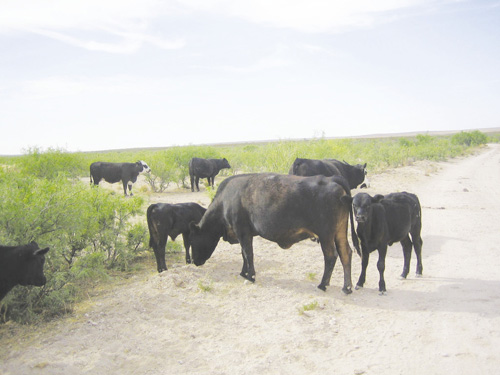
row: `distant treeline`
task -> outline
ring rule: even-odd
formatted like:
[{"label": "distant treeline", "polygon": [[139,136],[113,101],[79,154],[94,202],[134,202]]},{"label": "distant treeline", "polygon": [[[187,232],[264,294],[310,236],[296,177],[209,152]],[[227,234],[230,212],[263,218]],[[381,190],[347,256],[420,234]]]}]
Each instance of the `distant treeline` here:
[{"label": "distant treeline", "polygon": [[[0,245],[26,244],[33,240],[44,247],[50,246],[45,268],[48,283],[43,287],[16,287],[0,303],[0,322],[12,319],[21,322],[32,322],[53,317],[71,311],[75,303],[100,281],[137,271],[141,259],[154,259],[147,246],[148,232],[144,217],[147,206],[147,191],[141,191],[132,198],[125,198],[106,189],[91,188],[89,181],[82,182],[82,177],[89,177],[89,165],[94,161],[125,162],[146,161],[153,171],[147,178],[150,192],[162,192],[171,184],[188,187],[188,162],[192,157],[215,158],[227,158],[233,169],[224,171],[225,175],[244,172],[268,172],[287,173],[296,157],[317,159],[330,158],[346,161],[351,164],[367,163],[370,173],[381,171],[389,167],[408,165],[417,160],[443,160],[468,153],[476,147],[487,142],[498,142],[498,136],[492,137],[477,131],[445,136],[418,135],[414,137],[369,139],[317,139],[306,141],[287,141],[225,146],[190,146],[151,150],[117,151],[86,153],[70,153],[60,149],[47,149],[31,148],[22,156],[0,158]],[[169,241],[171,247],[178,246]]]}]

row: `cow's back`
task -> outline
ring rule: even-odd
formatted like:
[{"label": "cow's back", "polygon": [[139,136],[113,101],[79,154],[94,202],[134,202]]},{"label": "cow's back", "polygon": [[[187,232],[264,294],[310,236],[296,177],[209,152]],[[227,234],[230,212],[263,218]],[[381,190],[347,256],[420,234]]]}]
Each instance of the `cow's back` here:
[{"label": "cow's back", "polygon": [[131,163],[120,163],[100,162],[96,162],[91,164],[90,170],[92,178],[94,179],[94,182],[98,183],[102,179],[109,183],[115,183],[121,181],[123,177],[122,172],[124,164],[129,164],[134,165]]},{"label": "cow's back", "polygon": [[389,238],[390,243],[399,242],[410,232],[415,225],[420,225],[420,205],[416,196],[411,197],[411,196],[404,193],[394,193],[387,195],[379,202],[384,208],[390,239]]},{"label": "cow's back", "polygon": [[221,185],[213,203],[222,205],[222,213],[227,227],[238,230],[243,221],[247,228],[253,229],[253,235],[258,235],[284,246],[288,247],[299,240],[311,237],[313,233],[319,235],[334,231],[335,222],[342,216],[348,217],[349,208],[340,201],[340,197],[346,194],[343,188],[332,179],[322,176],[303,178],[295,176],[271,174],[255,174],[234,176],[227,179]]},{"label": "cow's back", "polygon": [[196,176],[202,178],[210,177],[214,172],[214,167],[213,163],[209,160],[201,158],[191,158],[189,165],[189,170],[190,176]]},{"label": "cow's back", "polygon": [[330,160],[303,159],[297,158],[292,166],[291,173],[298,176],[311,176],[322,175],[328,177],[336,175],[340,176],[342,175],[340,171],[336,165]]}]

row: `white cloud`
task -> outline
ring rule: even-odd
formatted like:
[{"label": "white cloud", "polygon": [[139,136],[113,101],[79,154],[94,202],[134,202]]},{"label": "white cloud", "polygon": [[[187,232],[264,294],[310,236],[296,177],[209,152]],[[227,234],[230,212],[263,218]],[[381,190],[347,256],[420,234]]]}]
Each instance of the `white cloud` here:
[{"label": "white cloud", "polygon": [[[173,8],[166,3],[155,0],[91,0],[77,1],[55,0],[51,1],[35,0],[3,0],[0,6],[0,33],[28,32],[45,36],[72,45],[90,50],[114,53],[133,53],[144,44],[149,44],[164,49],[176,49],[181,48],[186,44],[182,38],[166,38],[155,34],[151,31],[150,24],[156,18],[169,13]],[[94,37],[79,37],[79,31],[92,32]],[[110,36],[117,41],[112,42],[100,40],[110,39]]]},{"label": "white cloud", "polygon": [[428,6],[448,0],[359,0],[355,1],[349,0],[257,0],[250,1],[245,0],[178,0],[184,5],[193,9],[229,16],[234,16],[254,22],[266,24],[273,27],[294,29],[305,32],[336,32],[348,29],[369,26],[379,21],[378,18],[385,16],[385,13],[406,10],[418,7]]},{"label": "white cloud", "polygon": [[77,95],[86,94],[90,94],[95,97],[100,94],[115,95],[125,95],[129,94],[138,95],[151,92],[153,90],[159,93],[164,90],[161,82],[157,81],[152,81],[125,76],[103,77],[101,78],[78,77],[53,76],[50,77],[34,80],[24,82],[22,86],[22,93],[27,98],[36,99],[61,98]]}]

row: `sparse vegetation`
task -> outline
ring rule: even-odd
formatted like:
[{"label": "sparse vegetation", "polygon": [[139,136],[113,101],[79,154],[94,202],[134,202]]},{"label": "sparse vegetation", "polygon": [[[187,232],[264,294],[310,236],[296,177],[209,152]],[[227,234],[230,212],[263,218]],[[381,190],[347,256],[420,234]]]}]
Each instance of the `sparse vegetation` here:
[{"label": "sparse vegetation", "polygon": [[[425,134],[414,137],[375,139],[349,139],[331,140],[322,138],[308,141],[285,141],[242,145],[174,147],[162,150],[117,151],[94,153],[70,153],[57,149],[41,150],[35,147],[22,156],[0,158],[0,243],[4,245],[19,245],[35,240],[42,246],[50,246],[45,269],[48,282],[44,287],[15,287],[0,304],[1,312],[0,321],[15,320],[21,322],[32,322],[57,316],[72,310],[72,305],[102,280],[126,275],[137,267],[142,258],[152,258],[147,245],[148,235],[144,217],[146,201],[143,197],[149,189],[131,198],[125,198],[108,190],[91,188],[88,180],[90,164],[95,161],[118,162],[144,160],[150,165],[153,173],[146,178],[153,192],[163,192],[171,184],[188,187],[188,162],[193,157],[219,158],[227,157],[233,170],[223,170],[221,176],[245,172],[270,172],[287,173],[295,158],[334,158],[354,164],[367,162],[369,172],[377,172],[389,167],[407,165],[416,160],[428,159],[437,161],[468,153],[475,147],[492,140],[482,133],[475,131],[458,133],[452,136],[436,137]],[[166,251],[183,253],[182,245],[169,240]],[[210,292],[214,286],[201,281],[197,284],[201,291]],[[302,311],[317,308],[317,303],[303,306]],[[207,189],[207,193],[212,199],[216,190]],[[317,277],[312,273],[306,276],[311,281]]]},{"label": "sparse vegetation", "polygon": [[202,292],[211,292],[213,289],[212,282],[208,282],[203,280],[199,280],[197,286],[198,284],[198,289]]},{"label": "sparse vegetation", "polygon": [[308,311],[312,311],[318,308],[319,307],[319,303],[317,301],[313,301],[309,303],[304,305],[299,308],[299,315],[303,315],[304,313]]}]

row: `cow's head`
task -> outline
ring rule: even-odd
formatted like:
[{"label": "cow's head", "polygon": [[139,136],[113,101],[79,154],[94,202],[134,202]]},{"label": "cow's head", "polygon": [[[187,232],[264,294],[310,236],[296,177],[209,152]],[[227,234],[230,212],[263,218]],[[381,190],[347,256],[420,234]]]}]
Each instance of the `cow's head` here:
[{"label": "cow's head", "polygon": [[378,196],[372,197],[366,193],[357,193],[352,199],[352,204],[355,218],[358,223],[363,223],[367,221],[371,215],[372,211],[372,205],[378,202],[382,196],[376,195]]},{"label": "cow's head", "polygon": [[350,174],[349,172],[350,177],[351,187],[353,189],[360,185],[361,185],[361,188],[365,188],[371,186],[367,176],[367,169],[366,171],[367,163],[361,164],[351,165],[344,161],[344,164],[349,167]]},{"label": "cow's head", "polygon": [[150,167],[146,164],[147,163],[143,161],[139,161],[135,163],[139,166],[140,166],[140,173],[147,173],[151,172],[151,171]]},{"label": "cow's head", "polygon": [[230,164],[229,163],[226,158],[223,158],[221,161],[221,169],[224,168],[231,168]]},{"label": "cow's head", "polygon": [[201,266],[210,258],[214,251],[220,239],[220,236],[214,234],[209,231],[204,229],[198,224],[191,222],[190,225],[190,232],[189,237],[192,250],[192,257],[193,263],[197,266]]},{"label": "cow's head", "polygon": [[40,249],[35,241],[30,243],[30,244],[20,247],[17,256],[17,268],[15,271],[18,278],[17,281],[19,284],[24,286],[28,285],[41,286],[45,285],[46,279],[43,271],[43,267],[45,262],[45,255],[49,250],[49,248]]}]

